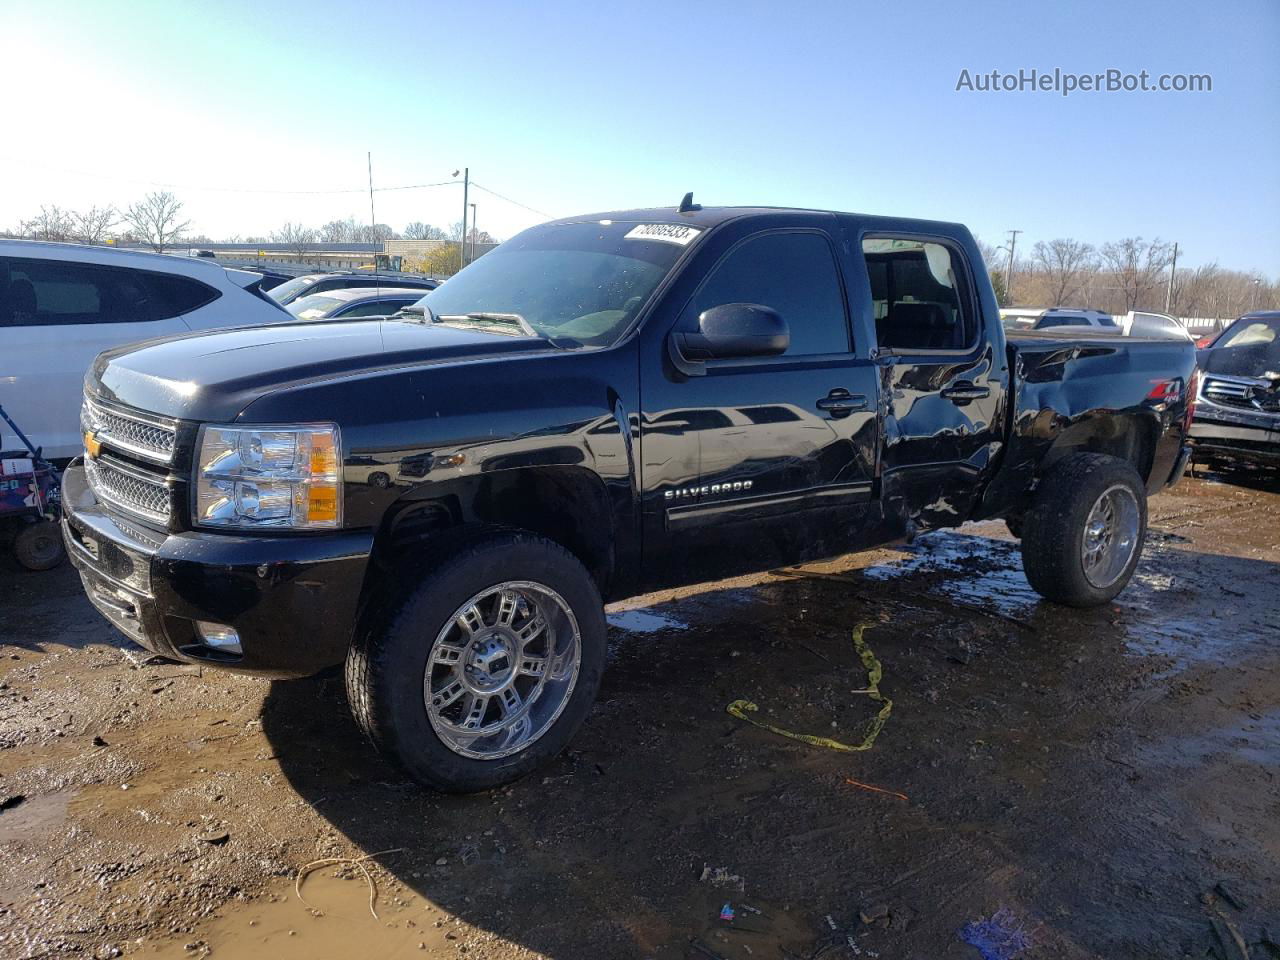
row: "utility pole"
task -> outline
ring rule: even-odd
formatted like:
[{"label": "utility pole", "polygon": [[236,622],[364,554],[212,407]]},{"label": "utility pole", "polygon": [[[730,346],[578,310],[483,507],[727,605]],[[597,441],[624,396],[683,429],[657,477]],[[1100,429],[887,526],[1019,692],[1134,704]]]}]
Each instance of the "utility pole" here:
[{"label": "utility pole", "polygon": [[1012,279],[1017,235],[1025,231],[1019,230],[1010,230],[1009,256],[1006,269],[1005,286],[1006,295],[1009,299],[1011,303],[1015,302],[1012,293]]},{"label": "utility pole", "polygon": [[[374,239],[376,245],[376,216],[374,206],[374,192],[371,168],[371,151],[367,152],[368,176],[370,205],[371,225],[370,237]],[[377,252],[375,249],[374,256],[374,273],[376,278],[378,275],[378,265]]]},{"label": "utility pole", "polygon": [[472,242],[470,262],[474,262],[477,256],[477,251],[479,240],[479,235],[477,223],[477,204],[471,203],[471,226]]},{"label": "utility pole", "polygon": [[464,196],[462,226],[462,234],[460,238],[460,269],[466,265],[465,254],[467,235],[467,221],[469,194],[469,167],[464,168]]},{"label": "utility pole", "polygon": [[1172,260],[1169,279],[1166,292],[1165,309],[1166,314],[1170,313],[1174,286],[1176,271],[1176,267],[1178,252],[1178,245],[1175,240],[1173,247]]}]

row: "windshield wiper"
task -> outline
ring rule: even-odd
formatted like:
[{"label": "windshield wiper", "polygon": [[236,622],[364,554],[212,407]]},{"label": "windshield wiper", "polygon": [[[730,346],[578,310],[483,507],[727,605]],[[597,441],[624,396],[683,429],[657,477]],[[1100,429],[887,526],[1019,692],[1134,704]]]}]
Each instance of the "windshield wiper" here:
[{"label": "windshield wiper", "polygon": [[424,304],[416,303],[403,307],[389,318],[411,320],[422,323],[433,323],[436,319],[429,307]]},{"label": "windshield wiper", "polygon": [[434,317],[434,322],[458,322],[475,321],[481,323],[492,323],[513,326],[526,336],[537,337],[537,333],[523,316],[515,313],[483,312],[478,311],[459,315],[440,315]]}]

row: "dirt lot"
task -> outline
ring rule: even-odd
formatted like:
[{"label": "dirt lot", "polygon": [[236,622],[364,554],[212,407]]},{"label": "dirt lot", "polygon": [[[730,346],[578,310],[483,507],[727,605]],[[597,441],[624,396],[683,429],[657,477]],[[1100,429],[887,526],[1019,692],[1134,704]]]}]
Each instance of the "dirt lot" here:
[{"label": "dirt lot", "polygon": [[[641,599],[612,614],[611,661],[599,703],[571,750],[539,774],[495,794],[453,799],[422,792],[369,752],[349,721],[338,676],[278,683],[148,662],[90,609],[70,568],[35,576],[0,560],[0,956],[558,958],[979,958],[960,931],[999,910],[1015,954],[1019,928],[1032,958],[1280,956],[1280,494],[1257,485],[1192,479],[1152,502],[1152,535],[1136,580],[1112,607],[1083,613],[1037,602],[1002,524],[986,524],[837,562]],[[858,623],[882,664],[893,712],[872,750],[852,754],[803,745],[727,715],[729,702],[746,697],[761,705],[757,717],[789,729],[857,742],[874,710],[850,637]],[[318,868],[295,897],[295,873],[315,858],[375,855],[364,864],[377,882],[376,921],[361,866]]]}]

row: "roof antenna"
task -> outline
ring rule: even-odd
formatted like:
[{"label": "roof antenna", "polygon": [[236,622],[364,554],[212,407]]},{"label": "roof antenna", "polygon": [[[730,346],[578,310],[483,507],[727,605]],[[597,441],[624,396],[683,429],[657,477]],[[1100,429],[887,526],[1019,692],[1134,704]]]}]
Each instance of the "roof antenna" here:
[{"label": "roof antenna", "polygon": [[693,203],[693,193],[688,191],[684,196],[677,210],[680,214],[698,211],[702,209],[701,205]]}]

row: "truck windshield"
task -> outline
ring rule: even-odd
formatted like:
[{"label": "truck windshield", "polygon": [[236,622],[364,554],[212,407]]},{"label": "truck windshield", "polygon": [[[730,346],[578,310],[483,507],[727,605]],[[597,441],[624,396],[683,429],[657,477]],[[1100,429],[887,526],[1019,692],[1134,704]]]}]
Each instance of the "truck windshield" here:
[{"label": "truck windshield", "polygon": [[453,318],[506,315],[519,317],[539,336],[573,346],[603,347],[615,343],[690,242],[696,240],[699,231],[694,227],[595,221],[586,223],[542,225],[523,232],[483,256],[417,302],[429,308],[438,322],[451,323]]}]

